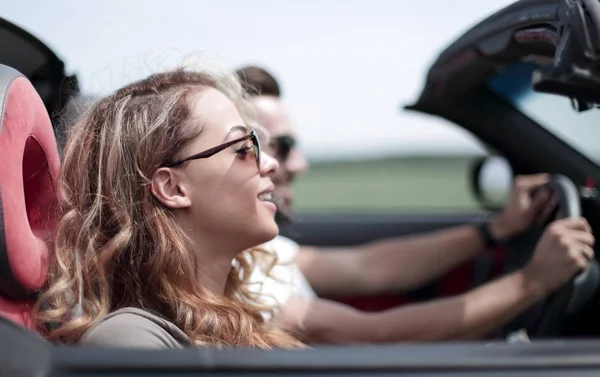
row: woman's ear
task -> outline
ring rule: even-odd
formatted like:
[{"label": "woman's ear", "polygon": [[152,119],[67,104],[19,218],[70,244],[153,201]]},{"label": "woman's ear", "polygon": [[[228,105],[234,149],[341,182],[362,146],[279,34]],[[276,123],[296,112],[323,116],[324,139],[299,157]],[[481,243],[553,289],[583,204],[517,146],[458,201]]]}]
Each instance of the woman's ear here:
[{"label": "woman's ear", "polygon": [[168,208],[186,208],[191,206],[191,199],[173,170],[169,168],[160,168],[154,173],[151,184],[151,191],[154,197]]}]

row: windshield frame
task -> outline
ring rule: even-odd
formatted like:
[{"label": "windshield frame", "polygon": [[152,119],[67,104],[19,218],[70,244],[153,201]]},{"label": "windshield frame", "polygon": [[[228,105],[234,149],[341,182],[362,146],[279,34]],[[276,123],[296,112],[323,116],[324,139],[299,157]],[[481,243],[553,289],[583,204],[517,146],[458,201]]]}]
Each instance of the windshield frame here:
[{"label": "windshield frame", "polygon": [[531,120],[546,131],[559,139],[576,152],[596,165],[600,167],[600,143],[596,143],[595,140],[600,140],[600,109],[595,108],[582,112],[576,111],[569,98],[560,95],[537,92],[533,88],[532,84],[534,71],[545,67],[529,62],[521,62],[505,67],[487,80],[486,85],[488,90],[517,111]]}]

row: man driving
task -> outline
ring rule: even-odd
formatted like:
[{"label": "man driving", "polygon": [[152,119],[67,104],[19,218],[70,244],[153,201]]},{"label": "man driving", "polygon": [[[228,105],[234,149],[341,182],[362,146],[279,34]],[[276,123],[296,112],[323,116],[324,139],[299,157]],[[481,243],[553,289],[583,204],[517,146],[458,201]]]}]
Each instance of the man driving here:
[{"label": "man driving", "polygon": [[[518,176],[507,204],[500,214],[489,222],[476,225],[465,225],[420,235],[384,239],[360,245],[341,247],[319,247],[300,245],[280,235],[268,245],[278,256],[280,262],[268,278],[255,271],[256,289],[281,306],[277,317],[287,328],[307,342],[327,344],[387,343],[409,341],[435,341],[478,338],[504,325],[524,310],[545,298],[586,267],[593,254],[594,237],[585,219],[558,220],[550,224],[540,239],[528,264],[522,268],[476,289],[454,297],[408,305],[375,313],[363,312],[354,308],[319,296],[336,297],[406,292],[423,286],[482,253],[491,246],[519,235],[538,221],[543,221],[549,217],[555,205],[552,195],[543,189],[533,194],[535,189],[548,182],[549,175]],[[308,163],[297,146],[293,125],[283,103],[279,86],[274,77],[262,68],[249,66],[235,71],[252,95],[251,101],[259,121],[271,133],[272,141],[266,152],[278,158],[280,169],[273,178],[278,204],[278,218],[281,223],[291,220],[293,201],[292,184],[295,178],[308,169]]]}]

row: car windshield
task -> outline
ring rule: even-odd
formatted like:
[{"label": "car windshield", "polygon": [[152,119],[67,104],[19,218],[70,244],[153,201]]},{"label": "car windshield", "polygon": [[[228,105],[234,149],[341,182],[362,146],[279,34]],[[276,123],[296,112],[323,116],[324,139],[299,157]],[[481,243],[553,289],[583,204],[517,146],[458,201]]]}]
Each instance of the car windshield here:
[{"label": "car windshield", "polygon": [[541,67],[532,63],[520,63],[504,69],[488,81],[488,86],[491,91],[505,100],[525,115],[558,137],[585,156],[600,165],[600,110],[595,108],[582,112],[578,112],[573,109],[570,98],[557,95],[535,92],[532,88],[532,74],[534,70]]}]

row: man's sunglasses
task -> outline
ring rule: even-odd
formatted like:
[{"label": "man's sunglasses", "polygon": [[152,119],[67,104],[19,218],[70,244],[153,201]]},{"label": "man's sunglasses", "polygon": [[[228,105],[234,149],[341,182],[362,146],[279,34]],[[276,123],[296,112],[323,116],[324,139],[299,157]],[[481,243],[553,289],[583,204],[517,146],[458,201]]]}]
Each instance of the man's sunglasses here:
[{"label": "man's sunglasses", "polygon": [[261,152],[259,140],[255,130],[252,130],[250,133],[242,137],[219,145],[211,148],[202,152],[198,153],[186,158],[182,159],[163,165],[163,167],[174,167],[182,164],[185,162],[198,159],[202,159],[211,157],[216,154],[238,143],[249,140],[253,143],[251,148],[254,155],[257,167],[260,171],[260,154]]},{"label": "man's sunglasses", "polygon": [[280,162],[284,162],[288,159],[292,149],[296,146],[297,142],[293,136],[287,135],[283,135],[276,137],[272,138],[270,144],[275,152],[277,158]]}]

